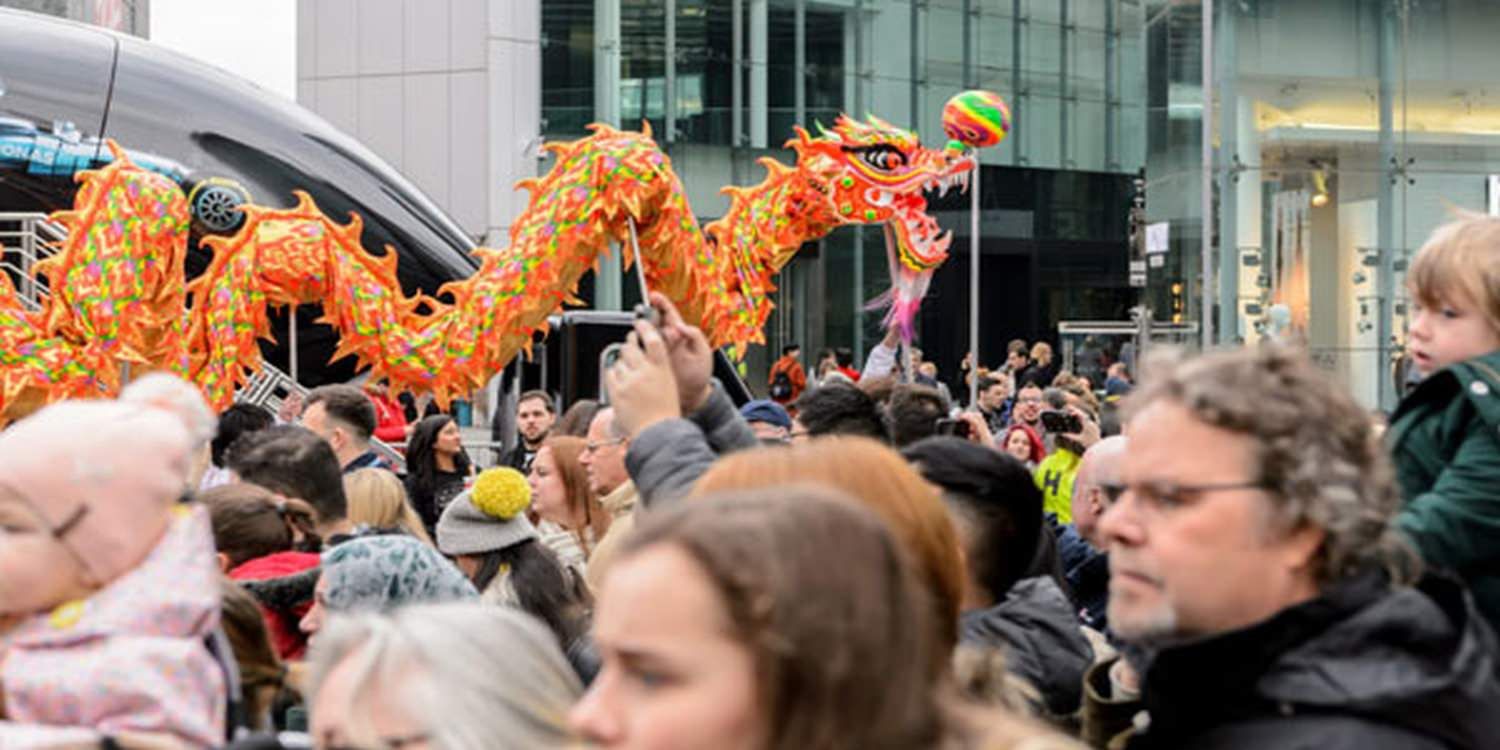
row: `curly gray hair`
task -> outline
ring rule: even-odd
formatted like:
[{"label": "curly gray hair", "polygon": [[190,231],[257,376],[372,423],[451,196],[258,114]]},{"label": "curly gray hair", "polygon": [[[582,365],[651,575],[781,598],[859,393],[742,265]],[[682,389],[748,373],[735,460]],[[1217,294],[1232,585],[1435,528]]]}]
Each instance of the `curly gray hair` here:
[{"label": "curly gray hair", "polygon": [[1270,492],[1280,529],[1294,529],[1309,525],[1322,529],[1326,536],[1313,573],[1322,586],[1373,568],[1384,568],[1395,581],[1410,581],[1418,571],[1417,559],[1391,525],[1400,501],[1389,458],[1375,433],[1370,415],[1341,387],[1313,365],[1304,352],[1279,345],[1188,356],[1176,349],[1158,350],[1145,359],[1140,388],[1123,402],[1127,421],[1155,402],[1166,400],[1182,405],[1204,423],[1252,438],[1257,443],[1260,474]]}]

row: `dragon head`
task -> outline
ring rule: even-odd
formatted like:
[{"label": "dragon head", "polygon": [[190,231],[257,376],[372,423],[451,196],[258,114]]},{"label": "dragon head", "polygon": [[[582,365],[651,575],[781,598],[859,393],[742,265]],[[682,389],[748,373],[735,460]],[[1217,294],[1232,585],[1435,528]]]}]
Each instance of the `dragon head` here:
[{"label": "dragon head", "polygon": [[811,183],[827,197],[837,224],[885,224],[890,231],[901,263],[916,272],[930,271],[946,260],[952,232],[940,233],[937,221],[927,214],[924,191],[936,189],[945,192],[950,186],[967,184],[969,171],[976,167],[973,158],[958,151],[925,149],[914,132],[903,130],[871,115],[865,123],[842,115],[831,130],[819,126],[820,136],[813,138],[802,127],[796,127],[797,137],[786,144],[797,151],[800,165],[816,176]]}]

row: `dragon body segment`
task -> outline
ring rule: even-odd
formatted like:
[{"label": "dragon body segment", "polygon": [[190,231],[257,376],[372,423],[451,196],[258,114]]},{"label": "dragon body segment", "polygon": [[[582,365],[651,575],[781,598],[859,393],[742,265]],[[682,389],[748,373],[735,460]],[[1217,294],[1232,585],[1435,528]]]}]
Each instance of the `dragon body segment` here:
[{"label": "dragon body segment", "polygon": [[573,299],[579,280],[614,243],[628,248],[631,222],[635,223],[647,284],[674,300],[687,320],[702,325],[715,346],[745,347],[763,341],[762,329],[772,307],[773,276],[807,243],[845,224],[885,224],[892,241],[893,305],[914,313],[916,299],[904,299],[900,277],[927,279],[946,256],[948,242],[925,212],[924,190],[955,185],[974,164],[963,153],[927,150],[910,134],[871,117],[867,123],[844,118],[816,138],[797,128],[795,166],[763,158],[768,174],[757,186],[725,188],[731,199],[727,215],[700,229],[669,159],[645,131],[638,134],[596,124],[583,140],[547,145],[558,161],[546,175],[518,183],[531,194],[505,249],[478,248],[479,270],[469,278],[443,285],[435,297],[404,295],[397,280],[395,251],[374,256],[360,245],[360,217],[341,224],[325,216],[304,192],[289,210],[245,206],[245,222],[231,238],[205,238],[214,255],[207,272],[183,287],[188,214],[180,190],[170,182],[131,164],[115,146],[116,161],[105,169],[83,174],[75,210],[60,216],[71,228],[68,244],[43,269],[55,283],[41,315],[22,309],[7,278],[0,287],[0,341],[34,353],[29,365],[12,353],[0,354],[0,416],[22,397],[18,382],[41,388],[52,399],[118,389],[116,360],[184,373],[201,386],[212,405],[223,408],[261,363],[257,339],[270,336],[268,306],[319,304],[341,340],[334,358],[350,355],[397,390],[431,391],[442,404],[481,386],[529,344],[550,315]]},{"label": "dragon body segment", "polygon": [[116,160],[102,169],[80,172],[75,178],[81,183],[73,211],[55,213],[52,218],[69,230],[57,253],[35,265],[35,273],[47,277],[50,291],[44,302],[39,323],[44,332],[70,340],[93,342],[119,360],[184,374],[188,366],[183,338],[185,317],[184,273],[189,215],[186,199],[177,185],[164,176],[138,168],[112,140],[108,144]]}]

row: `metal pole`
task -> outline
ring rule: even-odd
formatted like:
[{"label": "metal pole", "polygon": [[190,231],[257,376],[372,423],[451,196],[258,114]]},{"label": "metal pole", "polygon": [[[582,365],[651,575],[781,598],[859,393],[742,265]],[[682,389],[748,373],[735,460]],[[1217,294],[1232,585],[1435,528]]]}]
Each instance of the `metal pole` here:
[{"label": "metal pole", "polygon": [[37,235],[38,229],[36,220],[31,218],[21,219],[20,226],[22,243],[21,266],[21,293],[23,298],[39,305],[40,301],[37,291],[37,282],[33,269],[38,259]]},{"label": "metal pole", "polygon": [[732,0],[731,6],[732,20],[732,29],[731,52],[732,56],[731,107],[731,148],[737,148],[742,144],[741,135],[741,125],[743,101],[743,0]]},{"label": "metal pole", "polygon": [[[1220,341],[1233,345],[1240,340],[1239,283],[1240,263],[1238,217],[1238,174],[1229,168],[1240,148],[1238,139],[1237,47],[1235,5],[1228,2],[1220,11],[1217,58],[1220,106],[1219,111],[1220,134],[1215,179],[1219,187],[1219,247],[1217,271],[1218,291],[1218,325]],[[1260,190],[1258,181],[1244,186],[1246,190]]]},{"label": "metal pole", "polygon": [[806,6],[807,0],[796,0],[794,11],[794,43],[795,47],[794,54],[795,79],[794,92],[795,120],[797,124],[806,125]]},{"label": "metal pole", "polygon": [[1069,120],[1068,111],[1070,104],[1068,92],[1069,58],[1069,0],[1060,0],[1059,49],[1059,98],[1058,102],[1059,124],[1059,165],[1066,169],[1069,165]]},{"label": "metal pole", "polygon": [[1019,126],[1027,111],[1026,98],[1023,94],[1021,73],[1022,67],[1022,33],[1021,0],[1012,0],[1012,87],[1011,95],[1018,106],[1014,113],[1016,134],[1013,139],[1012,154],[1012,163],[1017,166],[1023,163],[1022,139],[1026,138],[1026,129]]},{"label": "metal pole", "polygon": [[[861,224],[855,226],[853,266],[854,277],[853,304],[853,347],[856,357],[856,365],[862,362],[865,356],[863,323],[864,315],[865,225]],[[866,105],[864,78],[866,68],[865,21],[866,0],[855,0],[854,22],[854,111],[856,117],[864,116]]]},{"label": "metal pole", "polygon": [[923,58],[920,31],[920,14],[925,6],[914,0],[910,7],[909,26],[910,74],[911,78],[910,91],[910,114],[908,122],[912,128],[920,128],[920,112]]},{"label": "metal pole", "polygon": [[972,153],[976,163],[972,176],[971,187],[971,218],[970,222],[971,242],[971,269],[969,289],[970,297],[970,351],[972,355],[970,372],[969,403],[971,408],[977,404],[978,386],[978,370],[981,362],[979,349],[980,345],[979,327],[980,323],[980,199],[980,180],[981,168],[978,149],[974,149]]},{"label": "metal pole", "polygon": [[972,8],[972,0],[962,0],[962,64],[961,79],[965,89],[974,88],[973,75],[973,69]]},{"label": "metal pole", "polygon": [[620,10],[620,0],[599,0],[596,4],[594,23],[595,41],[595,114],[595,119],[617,127],[621,125],[622,114],[620,110],[620,29],[621,25]]},{"label": "metal pole", "polygon": [[1378,389],[1377,393],[1378,405],[1383,409],[1394,409],[1397,400],[1393,379],[1389,373],[1389,355],[1392,342],[1392,298],[1394,294],[1393,250],[1394,246],[1395,186],[1398,179],[1405,179],[1403,169],[1398,165],[1394,132],[1394,96],[1393,87],[1397,49],[1396,28],[1397,0],[1380,3],[1377,51],[1379,126],[1379,155],[1382,173],[1377,191],[1377,257],[1378,261],[1377,290],[1376,360]]},{"label": "metal pole", "polygon": [[674,143],[676,136],[677,100],[676,70],[677,32],[677,15],[676,0],[665,0],[665,20],[664,87],[664,117],[665,121],[664,136],[666,143]]},{"label": "metal pole", "polygon": [[865,16],[866,0],[855,0],[854,13],[854,84],[855,112],[852,114],[856,117],[862,117],[866,114],[864,110],[867,104],[865,100],[864,81],[867,63],[867,54],[865,40]]},{"label": "metal pole", "polygon": [[1117,44],[1116,15],[1118,0],[1105,0],[1105,33],[1104,78],[1105,119],[1104,124],[1104,149],[1106,170],[1114,170],[1120,168],[1116,148],[1116,126],[1117,110],[1115,77]]},{"label": "metal pole", "polygon": [[768,133],[768,43],[768,0],[750,0],[749,15],[749,100],[747,133],[750,147],[758,149],[766,148],[769,140]]},{"label": "metal pole", "polygon": [[289,307],[288,319],[289,327],[289,374],[293,381],[300,384],[299,376],[298,335],[297,309],[295,305]]},{"label": "metal pole", "polygon": [[1202,0],[1201,95],[1202,99],[1201,122],[1201,238],[1200,275],[1201,297],[1199,307],[1202,347],[1207,350],[1214,345],[1215,277],[1213,270],[1213,194],[1213,106],[1214,94],[1213,71],[1213,0]]}]

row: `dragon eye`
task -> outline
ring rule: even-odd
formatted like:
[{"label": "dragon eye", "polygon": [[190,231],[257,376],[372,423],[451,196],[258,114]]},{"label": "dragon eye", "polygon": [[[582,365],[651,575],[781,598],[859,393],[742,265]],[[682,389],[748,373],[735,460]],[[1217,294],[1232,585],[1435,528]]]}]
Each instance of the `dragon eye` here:
[{"label": "dragon eye", "polygon": [[883,145],[870,148],[860,153],[860,158],[867,164],[876,169],[884,171],[891,171],[905,163],[905,157],[900,151],[890,146]]}]

